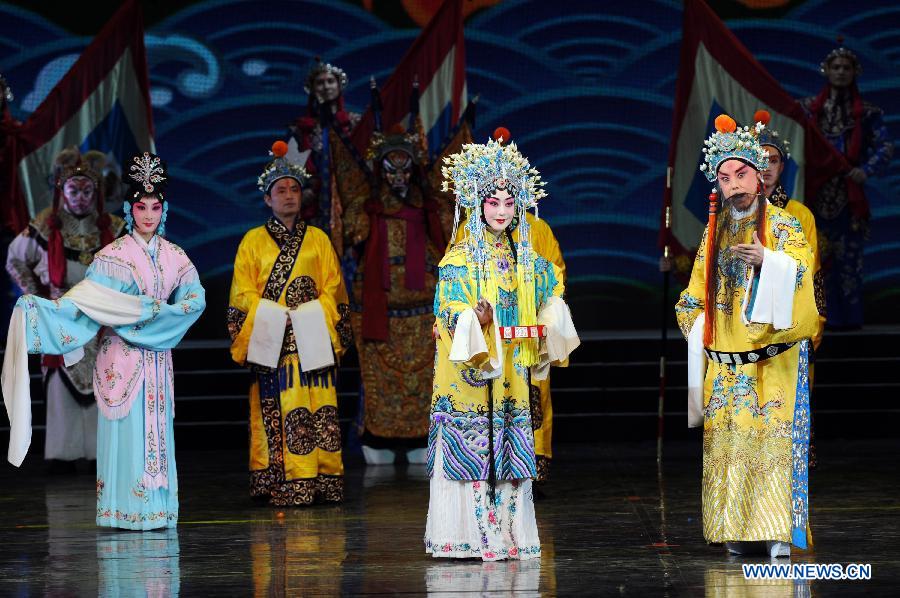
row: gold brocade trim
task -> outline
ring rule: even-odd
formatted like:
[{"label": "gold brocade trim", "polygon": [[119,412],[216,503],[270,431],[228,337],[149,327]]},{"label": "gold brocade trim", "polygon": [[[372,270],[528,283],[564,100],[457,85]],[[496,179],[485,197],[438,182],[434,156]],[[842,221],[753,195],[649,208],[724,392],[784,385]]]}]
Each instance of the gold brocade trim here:
[{"label": "gold brocade trim", "polygon": [[824,270],[820,270],[815,273],[813,278],[814,296],[817,310],[820,316],[827,319],[827,309],[825,293]]},{"label": "gold brocade trim", "polygon": [[341,303],[336,306],[339,318],[335,326],[336,331],[340,339],[341,345],[348,350],[353,343],[353,333],[350,319],[351,315],[350,306],[345,303]]},{"label": "gold brocade trim", "polygon": [[543,483],[547,482],[550,476],[550,469],[551,459],[541,455],[536,455],[536,473],[535,482],[539,483]]},{"label": "gold brocade trim", "polygon": [[778,184],[771,195],[767,198],[770,203],[780,208],[785,209],[790,199],[781,184]]},{"label": "gold brocade trim", "polygon": [[288,308],[292,310],[297,309],[301,304],[316,300],[319,296],[315,280],[311,277],[306,275],[295,277],[289,284],[285,293],[285,302]]},{"label": "gold brocade trim", "polygon": [[354,311],[351,315],[353,331],[356,336],[364,394],[364,429],[379,438],[424,438],[428,432],[434,376],[434,342],[430,336],[435,316],[429,314],[407,317],[389,318],[390,334],[388,342],[361,341],[362,314]]},{"label": "gold brocade trim", "polygon": [[704,450],[702,496],[702,509],[704,536],[708,542],[747,541],[771,540],[789,542],[791,535],[791,437],[783,435],[783,430],[748,430],[706,429],[704,436]]},{"label": "gold brocade trim", "polygon": [[268,220],[265,226],[267,231],[278,246],[280,251],[276,259],[264,289],[262,297],[269,300],[277,302],[288,280],[300,250],[307,228],[305,222],[298,221],[293,232],[288,230],[283,224],[273,217]]},{"label": "gold brocade trim", "polygon": [[247,313],[230,306],[227,311],[226,316],[226,322],[227,330],[232,341],[236,338],[242,328],[247,316]]}]

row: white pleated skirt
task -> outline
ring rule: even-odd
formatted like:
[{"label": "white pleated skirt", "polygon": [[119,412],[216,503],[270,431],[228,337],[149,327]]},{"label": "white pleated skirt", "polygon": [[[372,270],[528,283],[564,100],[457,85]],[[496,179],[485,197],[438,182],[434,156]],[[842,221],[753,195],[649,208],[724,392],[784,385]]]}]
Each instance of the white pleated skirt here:
[{"label": "white pleated skirt", "polygon": [[433,474],[430,481],[430,499],[424,540],[426,552],[437,558],[478,558],[484,561],[494,561],[506,559],[531,559],[540,557],[540,545],[534,507],[531,479],[496,482],[493,505],[488,498],[488,484],[484,481],[461,481],[449,480],[444,476],[441,440],[438,436]]}]

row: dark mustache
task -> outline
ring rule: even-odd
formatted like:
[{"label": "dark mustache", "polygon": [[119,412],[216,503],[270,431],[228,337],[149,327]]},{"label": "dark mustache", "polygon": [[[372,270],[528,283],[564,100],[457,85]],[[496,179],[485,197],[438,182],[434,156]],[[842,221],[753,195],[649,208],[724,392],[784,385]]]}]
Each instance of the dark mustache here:
[{"label": "dark mustache", "polygon": [[726,198],[726,201],[732,202],[731,201],[743,199],[752,196],[750,195],[752,194],[743,192],[741,193],[737,193]]}]

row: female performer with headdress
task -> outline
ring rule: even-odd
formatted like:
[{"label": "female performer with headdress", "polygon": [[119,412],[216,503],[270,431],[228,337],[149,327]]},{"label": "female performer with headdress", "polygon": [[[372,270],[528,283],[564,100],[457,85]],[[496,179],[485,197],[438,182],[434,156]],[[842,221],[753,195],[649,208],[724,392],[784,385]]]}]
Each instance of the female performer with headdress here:
[{"label": "female performer with headdress", "polygon": [[179,516],[173,430],[173,370],[171,352],[205,308],[205,293],[194,267],[181,248],[163,238],[168,204],[164,191],[168,176],[160,157],[146,152],[132,159],[127,180],[132,188],[124,205],[128,234],[106,246],[95,255],[85,279],[54,302],[26,294],[18,300],[11,320],[2,378],[4,399],[11,423],[9,461],[19,467],[30,445],[31,423],[27,353],[62,355],[68,365],[82,358],[84,346],[102,329],[93,383],[100,413],[97,435],[97,526],[142,530],[175,526]]},{"label": "female performer with headdress", "polygon": [[[455,191],[458,223],[460,206],[468,212],[465,240],[452,246],[441,262],[434,306],[438,334],[428,451],[430,502],[425,537],[426,551],[436,557],[496,559],[540,557],[540,547],[534,513],[531,484],[536,472],[533,429],[529,405],[529,378],[544,379],[549,365],[566,365],[571,351],[579,344],[563,294],[561,271],[549,261],[534,252],[525,213],[546,195],[539,174],[513,144],[503,145],[500,139],[483,144],[466,144],[460,152],[446,159],[444,189]],[[512,229],[518,227],[518,240],[513,242]]]}]

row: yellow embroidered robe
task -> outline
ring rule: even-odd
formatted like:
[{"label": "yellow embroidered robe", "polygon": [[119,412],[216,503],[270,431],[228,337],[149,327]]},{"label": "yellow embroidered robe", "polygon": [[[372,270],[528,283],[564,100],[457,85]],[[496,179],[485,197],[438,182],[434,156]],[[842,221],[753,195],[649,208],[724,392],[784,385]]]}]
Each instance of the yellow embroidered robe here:
[{"label": "yellow embroidered robe", "polygon": [[[537,481],[545,481],[549,475],[549,461],[552,457],[552,425],[553,413],[550,386],[550,374],[543,380],[532,380],[531,400],[532,422],[534,429],[534,447],[537,458]],[[566,266],[557,240],[546,220],[539,219],[526,212],[526,218],[531,228],[531,240],[535,252],[558,267],[561,281],[565,284]],[[462,242],[465,230],[465,220],[459,227],[454,243]],[[514,228],[512,233],[514,242],[518,241],[518,228]]]},{"label": "yellow embroidered robe", "polygon": [[[488,382],[482,376],[481,365],[490,358],[495,346],[493,323],[482,328],[490,353],[475,356],[476,362],[457,363],[449,360],[457,322],[462,312],[475,306],[479,298],[477,290],[470,282],[465,246],[459,243],[450,249],[441,262],[434,308],[439,335],[435,364],[428,449],[428,471],[433,476],[438,435],[442,439],[443,474],[448,480],[488,480],[491,461],[489,439],[493,436],[495,476],[498,481],[536,477],[536,466],[527,368],[521,363],[516,341],[505,340],[501,375],[492,382],[492,400],[489,395]],[[499,326],[514,326],[520,322],[514,256],[504,236],[501,243],[490,242],[488,263],[498,288],[497,297],[484,297],[494,304],[494,316]],[[563,296],[564,286],[560,269],[540,255],[534,260],[535,305],[538,312],[550,296]],[[489,431],[487,414],[493,401],[493,434]]]},{"label": "yellow embroidered robe", "polygon": [[[254,497],[270,497],[272,503],[278,505],[310,504],[316,500],[340,501],[343,489],[341,447],[335,382],[336,366],[307,373],[301,372],[294,333],[289,319],[277,371],[251,365],[257,378],[250,390],[250,451],[251,493]],[[257,307],[261,298],[266,298],[292,309],[317,298],[322,305],[336,358],[340,358],[352,343],[347,295],[337,257],[327,235],[319,229],[299,222],[294,231],[289,231],[274,217],[266,225],[250,230],[240,244],[235,261],[228,316],[228,328],[232,338],[231,355],[237,363],[245,365]]]},{"label": "yellow embroidered robe", "polygon": [[815,334],[812,339],[813,349],[817,350],[821,343],[826,321],[826,312],[824,282],[824,274],[821,268],[821,263],[817,229],[814,215],[804,204],[794,199],[789,199],[780,184],[779,184],[768,199],[777,206],[782,208],[798,220],[809,245],[813,256],[813,283],[817,310],[819,314],[819,323]]},{"label": "yellow embroidered robe", "polygon": [[[792,348],[771,358],[739,365],[709,362],[705,375],[703,407],[704,411],[702,506],[704,536],[708,542],[780,540],[805,548],[808,510],[806,464],[809,434],[808,375],[808,341],[816,332],[818,317],[813,296],[811,252],[798,220],[783,210],[767,203],[765,245],[770,250],[784,252],[798,263],[791,328],[777,331],[771,324],[745,323],[741,316],[750,269],[728,249],[736,244],[752,242],[756,215],[733,221],[729,230],[721,224],[717,236],[719,251],[715,271],[719,281],[714,311],[715,335],[711,349],[728,352],[754,351],[778,343],[798,342]],[[690,282],[676,306],[676,316],[686,338],[698,316],[704,312],[705,285],[706,235],[705,231],[694,264]]]}]

